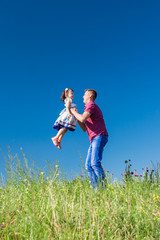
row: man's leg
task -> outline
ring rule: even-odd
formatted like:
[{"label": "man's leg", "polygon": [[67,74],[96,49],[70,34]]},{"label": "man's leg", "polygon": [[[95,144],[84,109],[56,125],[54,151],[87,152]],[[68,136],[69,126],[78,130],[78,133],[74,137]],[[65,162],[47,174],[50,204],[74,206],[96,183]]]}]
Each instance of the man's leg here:
[{"label": "man's leg", "polygon": [[103,135],[102,135],[95,137],[92,142],[92,148],[91,163],[91,167],[93,170],[96,176],[95,180],[97,185],[99,181],[100,182],[104,181],[105,177],[105,173],[101,163],[103,150],[108,140],[108,137]]},{"label": "man's leg", "polygon": [[92,167],[91,168],[91,163],[92,149],[92,144],[90,144],[90,146],[88,150],[87,159],[86,157],[85,167],[88,172],[88,175],[91,182],[91,184],[93,187],[94,188],[96,187],[97,177]]}]

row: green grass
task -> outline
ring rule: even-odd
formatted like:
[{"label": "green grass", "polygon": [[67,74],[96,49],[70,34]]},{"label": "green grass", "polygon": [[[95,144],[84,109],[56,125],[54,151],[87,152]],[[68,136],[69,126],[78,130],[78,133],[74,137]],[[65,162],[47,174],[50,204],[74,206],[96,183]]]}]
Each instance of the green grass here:
[{"label": "green grass", "polygon": [[131,181],[120,182],[116,181],[112,182],[108,174],[107,179],[108,183],[105,189],[100,188],[96,191],[92,189],[87,176],[79,177],[72,181],[68,181],[61,172],[57,163],[52,166],[48,165],[48,169],[45,173],[33,163],[32,167],[28,167],[26,156],[21,162],[16,155],[14,158],[9,153],[9,160],[5,157],[6,163],[7,175],[8,177],[5,184],[1,183],[0,192],[0,239],[44,239],[79,240],[86,239],[90,240],[101,239],[109,240],[114,239],[122,240],[127,239],[156,239],[160,239],[160,190],[159,185],[155,182],[144,181],[140,178],[133,177]]}]

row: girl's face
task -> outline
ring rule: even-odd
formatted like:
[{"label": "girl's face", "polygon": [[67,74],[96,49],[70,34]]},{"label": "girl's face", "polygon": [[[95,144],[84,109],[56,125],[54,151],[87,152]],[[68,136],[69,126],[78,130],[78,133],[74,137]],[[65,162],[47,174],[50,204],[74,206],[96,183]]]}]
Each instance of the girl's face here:
[{"label": "girl's face", "polygon": [[68,91],[68,97],[72,99],[73,99],[74,95],[72,90],[70,88]]}]

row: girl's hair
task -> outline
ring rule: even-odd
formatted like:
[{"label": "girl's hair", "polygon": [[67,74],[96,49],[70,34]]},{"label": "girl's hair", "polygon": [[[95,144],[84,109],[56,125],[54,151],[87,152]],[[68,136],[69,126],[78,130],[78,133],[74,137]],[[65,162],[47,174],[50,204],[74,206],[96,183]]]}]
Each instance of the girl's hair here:
[{"label": "girl's hair", "polygon": [[62,99],[60,100],[64,102],[65,98],[67,97],[68,93],[69,90],[73,91],[74,90],[70,89],[67,88],[63,90],[62,94],[60,99]]}]

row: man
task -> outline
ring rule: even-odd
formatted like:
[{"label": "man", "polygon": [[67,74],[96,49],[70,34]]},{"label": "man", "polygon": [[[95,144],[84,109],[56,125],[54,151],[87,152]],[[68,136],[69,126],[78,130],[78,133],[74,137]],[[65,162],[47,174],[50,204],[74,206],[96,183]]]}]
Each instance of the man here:
[{"label": "man", "polygon": [[89,147],[85,165],[86,170],[88,171],[90,180],[93,187],[94,188],[98,187],[98,183],[101,183],[103,187],[105,175],[104,171],[101,164],[103,150],[108,140],[108,135],[102,113],[100,109],[96,103],[94,102],[97,96],[97,92],[95,90],[91,89],[86,89],[83,97],[83,101],[85,105],[85,109],[83,113],[84,114],[79,114],[75,109],[71,109],[71,113],[76,117],[81,128],[85,133],[86,130],[90,141],[90,145]]}]

